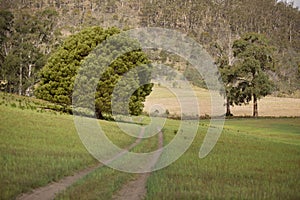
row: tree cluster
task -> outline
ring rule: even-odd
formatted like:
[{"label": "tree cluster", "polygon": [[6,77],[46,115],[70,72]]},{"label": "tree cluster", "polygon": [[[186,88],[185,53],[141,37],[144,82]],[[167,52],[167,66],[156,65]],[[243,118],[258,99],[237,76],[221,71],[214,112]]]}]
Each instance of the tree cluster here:
[{"label": "tree cluster", "polygon": [[56,44],[57,46],[54,28],[58,14],[53,10],[44,10],[33,15],[26,11],[15,14],[6,10],[2,10],[0,13],[0,41],[0,80],[2,83],[1,90],[12,93],[17,93],[20,95],[31,95],[32,93],[34,84],[38,81],[38,71],[44,66],[47,57]]},{"label": "tree cluster", "polygon": [[[0,89],[8,92],[31,95],[34,87],[41,79],[41,86],[45,81],[47,76],[53,78],[54,75],[48,75],[43,71],[40,78],[37,72],[44,66],[49,55],[62,54],[70,59],[71,67],[64,67],[68,64],[61,61],[61,66],[57,66],[57,71],[55,76],[65,80],[64,86],[52,81],[51,86],[67,88],[66,91],[51,91],[50,94],[42,93],[39,88],[36,94],[42,94],[44,99],[51,99],[57,103],[69,105],[71,100],[69,95],[72,88],[72,80],[67,75],[73,77],[82,57],[89,51],[84,41],[80,48],[82,55],[75,51],[76,45],[72,43],[73,39],[69,39],[62,45],[74,55],[68,55],[60,49],[55,50],[62,43],[62,39],[79,32],[85,27],[96,25],[107,27],[115,26],[123,29],[141,27],[161,27],[179,30],[199,42],[212,56],[219,67],[226,90],[228,113],[230,115],[230,105],[237,105],[261,98],[273,91],[279,95],[290,95],[300,88],[299,78],[300,74],[300,11],[291,4],[274,0],[226,0],[222,1],[214,0],[190,0],[186,1],[176,0],[127,0],[78,0],[74,1],[64,0],[1,0],[0,5],[1,9],[0,16]],[[205,87],[203,80],[187,63],[177,61],[171,55],[161,55],[162,63],[172,62],[171,66],[183,72],[186,77],[197,86]],[[50,57],[45,69],[59,61]],[[259,52],[260,57],[254,56],[255,52]],[[258,39],[248,41],[247,37]],[[261,58],[269,57],[265,60]],[[254,115],[258,114],[254,111]]]}]

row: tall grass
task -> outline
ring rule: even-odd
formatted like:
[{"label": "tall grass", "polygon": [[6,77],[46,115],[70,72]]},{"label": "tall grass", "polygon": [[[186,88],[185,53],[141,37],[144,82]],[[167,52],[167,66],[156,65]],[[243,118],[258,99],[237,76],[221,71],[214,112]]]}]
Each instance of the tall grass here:
[{"label": "tall grass", "polygon": [[[237,119],[227,120],[222,134],[217,144],[211,153],[205,159],[199,159],[198,154],[209,123],[201,120],[197,136],[188,151],[179,159],[168,167],[152,173],[147,183],[148,193],[146,199],[300,199],[300,118],[276,118],[272,119]],[[75,129],[72,116],[68,115],[62,115],[57,112],[44,110],[43,106],[47,106],[47,102],[10,95],[0,94],[0,199],[13,199],[20,194],[72,174],[97,162],[85,149],[78,136]],[[56,198],[59,199],[108,199],[127,182],[134,179],[137,175],[120,172],[106,167],[102,167],[77,182]],[[123,133],[114,122],[99,121],[102,128],[110,139],[118,146],[124,148],[130,145],[136,139]],[[165,146],[175,137],[179,127],[179,121],[173,120],[168,120],[163,128]],[[136,152],[147,152],[154,151],[157,147],[157,136],[144,140],[131,151]],[[144,117],[142,121],[137,117],[138,123],[150,122],[149,118]]]},{"label": "tall grass", "polygon": [[[74,125],[72,116],[68,115],[57,115],[52,112],[48,113],[40,113],[35,110],[21,109],[4,105],[0,105],[0,170],[0,199],[13,199],[21,193],[29,191],[34,188],[45,185],[53,181],[56,181],[77,171],[97,163],[97,162],[86,150],[79,138]],[[125,147],[131,144],[134,139],[121,132],[109,122],[102,121],[101,124],[103,129],[108,133],[108,137],[117,145],[121,147]]]},{"label": "tall grass", "polygon": [[64,115],[42,114],[35,111],[0,106],[0,150],[1,154],[0,159],[0,189],[1,199],[13,199],[19,194],[28,191],[32,189],[60,179],[65,176],[71,174],[75,171],[96,163],[96,161],[90,156],[81,143],[73,125],[71,116]]},{"label": "tall grass", "polygon": [[[212,152],[205,159],[199,159],[198,154],[208,124],[203,122],[199,130],[199,134],[190,148],[180,159],[168,167],[159,171],[153,173],[149,178],[147,187],[148,191],[147,199],[300,199],[300,172],[299,168],[300,164],[300,144],[299,130],[300,119],[275,119],[274,122],[266,120],[253,120],[248,124],[249,120],[241,120],[227,121],[224,132]],[[293,134],[295,142],[289,143],[277,139],[272,133],[285,137],[285,134]],[[165,135],[166,142],[172,138],[171,133]],[[247,129],[247,132],[242,132],[243,128]],[[278,125],[273,128],[273,123]],[[288,123],[289,128],[285,129]],[[282,129],[281,133],[277,132]]]},{"label": "tall grass", "polygon": [[[75,184],[68,188],[56,197],[56,199],[62,200],[71,199],[102,199],[104,200],[111,199],[116,192],[121,189],[123,185],[132,180],[137,178],[138,174],[132,174],[119,171],[111,168],[104,166],[99,168],[82,179]],[[157,150],[158,144],[158,137],[152,137],[148,139],[144,139],[136,146],[129,152],[142,153],[149,152]],[[105,122],[110,124],[110,126],[115,128],[116,124],[112,122]]]}]

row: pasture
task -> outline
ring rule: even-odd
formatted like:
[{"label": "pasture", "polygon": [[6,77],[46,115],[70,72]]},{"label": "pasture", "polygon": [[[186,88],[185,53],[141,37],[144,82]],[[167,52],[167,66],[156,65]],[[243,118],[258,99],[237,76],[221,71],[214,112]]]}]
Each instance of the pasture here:
[{"label": "pasture", "polygon": [[[258,101],[259,116],[284,117],[289,117],[300,116],[300,98],[287,98],[268,96]],[[176,98],[175,94],[167,88],[156,84],[153,89],[153,91],[146,99],[144,111],[148,113],[154,112],[151,110],[151,106],[156,104],[160,105],[166,109],[172,114],[179,115],[181,110],[180,109],[180,103]],[[200,115],[203,116],[207,115],[211,115],[211,108],[210,110],[211,102],[211,97],[209,91],[205,89],[194,87],[193,90],[198,100]],[[241,116],[243,117],[248,116],[252,116],[252,110],[253,106],[251,101],[249,105],[235,106],[230,109],[235,116]],[[173,88],[169,87],[175,92],[177,92],[180,94],[184,94],[186,89],[184,88]],[[183,101],[189,101],[189,97],[185,97],[187,98],[183,98]]]},{"label": "pasture", "polygon": [[[151,173],[146,183],[147,193],[145,199],[300,199],[300,118],[261,118],[259,119],[234,119],[226,120],[222,135],[212,152],[202,160],[198,156],[199,150],[209,124],[209,120],[201,120],[196,138],[188,150],[179,159],[169,166],[161,170]],[[76,132],[72,116],[53,112],[42,112],[38,109],[24,108],[6,103],[1,103],[0,108],[0,199],[14,199],[21,194],[73,174],[98,162],[89,154],[81,142]],[[55,199],[109,199],[128,182],[139,177],[139,174],[130,174],[111,169],[107,167],[101,167],[76,182],[58,195]],[[110,139],[119,146],[124,148],[133,143],[135,139],[123,133],[114,122],[99,121]],[[168,120],[163,128],[164,144],[168,144],[174,137],[178,129],[179,120]],[[157,146],[157,136],[144,140],[131,150],[135,152],[146,152],[153,151]],[[143,123],[150,121],[145,116]],[[29,102],[34,102],[35,100],[25,98]],[[13,100],[19,102],[18,96]]]}]

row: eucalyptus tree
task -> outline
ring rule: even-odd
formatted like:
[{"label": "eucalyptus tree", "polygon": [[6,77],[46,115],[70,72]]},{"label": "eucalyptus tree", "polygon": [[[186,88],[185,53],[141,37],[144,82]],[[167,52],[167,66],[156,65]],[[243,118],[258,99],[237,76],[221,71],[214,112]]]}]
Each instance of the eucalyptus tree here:
[{"label": "eucalyptus tree", "polygon": [[268,42],[265,36],[260,34],[254,33],[247,33],[242,36],[241,39],[235,41],[233,47],[234,55],[237,59],[236,65],[237,67],[237,81],[235,84],[238,91],[236,98],[236,102],[248,103],[253,99],[253,116],[256,117],[258,116],[258,100],[263,97],[271,93],[274,86],[267,73],[269,69],[270,70],[274,69],[273,54],[274,48],[268,44]]}]

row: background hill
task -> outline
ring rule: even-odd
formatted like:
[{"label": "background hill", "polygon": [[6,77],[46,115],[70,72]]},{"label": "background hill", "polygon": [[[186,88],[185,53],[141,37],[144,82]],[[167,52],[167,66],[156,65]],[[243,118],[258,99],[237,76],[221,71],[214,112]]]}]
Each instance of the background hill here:
[{"label": "background hill", "polygon": [[[155,0],[93,0],[89,1],[85,0],[1,0],[0,4],[1,10],[10,11],[13,15],[12,19],[6,19],[7,14],[2,14],[1,23],[5,24],[1,34],[4,39],[1,42],[1,81],[6,82],[9,73],[11,80],[11,86],[8,90],[21,94],[30,93],[28,88],[38,81],[37,73],[43,66],[47,58],[66,37],[81,30],[85,27],[94,26],[110,27],[115,26],[123,29],[153,26],[175,29],[187,34],[202,44],[211,55],[216,59],[222,54],[228,57],[229,61],[233,59],[232,48],[233,41],[240,37],[245,32],[255,32],[265,34],[276,49],[274,62],[275,70],[269,74],[276,84],[276,90],[275,95],[288,96],[299,96],[296,91],[300,89],[300,11],[292,5],[274,0],[229,0],[223,1],[213,0],[191,0],[187,1],[175,0],[165,0],[161,1]],[[160,55],[159,59],[166,60],[175,66],[178,62],[171,58],[167,59]],[[21,55],[18,60],[25,65],[19,67],[15,58],[16,54]],[[27,45],[19,46],[27,41]],[[10,70],[14,66],[15,70]]]}]

